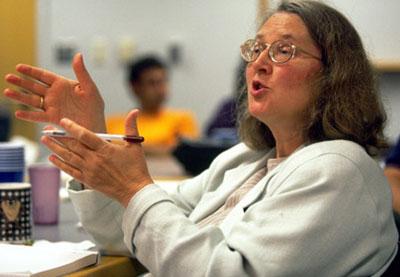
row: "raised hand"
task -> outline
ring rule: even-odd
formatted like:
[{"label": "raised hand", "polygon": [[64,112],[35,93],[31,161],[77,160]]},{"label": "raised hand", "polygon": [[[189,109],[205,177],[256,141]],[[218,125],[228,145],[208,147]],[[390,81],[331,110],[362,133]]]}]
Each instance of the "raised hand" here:
[{"label": "raised hand", "polygon": [[[62,119],[60,124],[69,134],[73,138],[58,138],[42,137],[42,142],[54,153],[48,158],[52,163],[90,188],[97,190],[119,201],[122,205],[126,206],[134,194],[142,188],[149,184],[153,183],[148,171],[144,156],[143,150],[140,144],[126,142],[122,144],[114,144],[101,139],[93,133],[70,120],[66,119]],[[139,110],[133,110],[128,114],[125,125],[126,135],[138,135],[136,124],[136,118]]]},{"label": "raised hand", "polygon": [[63,118],[69,118],[90,130],[97,132],[105,132],[104,102],[95,84],[91,78],[84,65],[82,55],[79,53],[74,56],[72,66],[78,81],[68,79],[46,70],[28,65],[22,64],[17,65],[16,70],[23,75],[21,77],[14,74],[9,74],[5,76],[6,81],[22,89],[22,91],[17,91],[10,88],[5,89],[4,95],[12,100],[37,109],[36,111],[28,111],[18,110],[15,114],[17,118],[29,121],[38,122],[47,122],[57,124]]}]

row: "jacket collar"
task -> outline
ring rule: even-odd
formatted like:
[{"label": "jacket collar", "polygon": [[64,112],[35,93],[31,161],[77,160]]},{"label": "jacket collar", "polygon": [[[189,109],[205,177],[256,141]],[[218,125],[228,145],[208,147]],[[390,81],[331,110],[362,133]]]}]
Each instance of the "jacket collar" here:
[{"label": "jacket collar", "polygon": [[[206,193],[201,201],[202,203],[190,214],[190,219],[197,222],[216,211],[220,207],[223,205],[228,196],[236,190],[240,186],[257,171],[261,168],[266,166],[267,160],[275,156],[275,150],[273,149],[268,152],[261,158],[253,162],[246,164],[242,164],[235,168],[226,171],[224,175],[223,179],[221,183],[215,191],[209,192]],[[266,178],[264,177],[256,186],[263,180]],[[259,191],[262,192],[263,188]],[[266,183],[264,183],[265,188]],[[273,172],[274,170],[270,171]]]}]

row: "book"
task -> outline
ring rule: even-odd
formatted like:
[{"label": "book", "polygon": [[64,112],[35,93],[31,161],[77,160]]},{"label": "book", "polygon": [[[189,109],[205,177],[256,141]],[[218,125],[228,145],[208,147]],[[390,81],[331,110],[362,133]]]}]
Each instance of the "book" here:
[{"label": "book", "polygon": [[20,245],[4,244],[0,244],[0,276],[35,276],[39,277],[58,276],[71,273],[87,266],[97,264],[100,256],[97,251],[79,250],[68,250],[51,247],[39,247]]}]

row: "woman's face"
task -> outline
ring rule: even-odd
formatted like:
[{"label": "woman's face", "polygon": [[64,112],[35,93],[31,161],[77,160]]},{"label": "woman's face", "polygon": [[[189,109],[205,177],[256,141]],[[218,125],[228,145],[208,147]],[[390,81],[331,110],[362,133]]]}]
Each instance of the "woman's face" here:
[{"label": "woman's face", "polygon": [[[302,127],[304,124],[304,112],[310,103],[311,97],[311,84],[317,72],[319,72],[322,65],[321,61],[297,50],[295,56],[287,62],[282,64],[277,64],[271,61],[268,55],[268,50],[264,50],[255,61],[248,64],[246,71],[246,79],[248,90],[248,107],[250,114],[266,124],[273,131],[282,128]],[[262,43],[266,43],[270,44],[278,40],[284,40],[289,41],[297,47],[302,49],[316,57],[320,57],[320,52],[311,38],[305,25],[298,15],[280,12],[273,15],[266,21],[257,33],[256,39]]]}]

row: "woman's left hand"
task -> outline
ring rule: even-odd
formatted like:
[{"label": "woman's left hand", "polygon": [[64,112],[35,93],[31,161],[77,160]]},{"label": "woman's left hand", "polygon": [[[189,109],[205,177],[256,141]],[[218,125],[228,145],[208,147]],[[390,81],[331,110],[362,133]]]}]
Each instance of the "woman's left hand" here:
[{"label": "woman's left hand", "polygon": [[[53,138],[45,136],[40,140],[54,153],[48,158],[52,163],[90,188],[101,192],[117,200],[126,207],[133,196],[141,189],[147,185],[153,183],[153,181],[149,174],[145,160],[143,150],[141,144],[126,142],[122,144],[116,144],[110,143],[98,137],[93,133],[70,120],[65,118],[60,121],[60,126],[62,126],[72,138]],[[128,114],[125,124],[126,135],[138,135],[136,124],[136,118],[139,110],[133,110]]]}]

